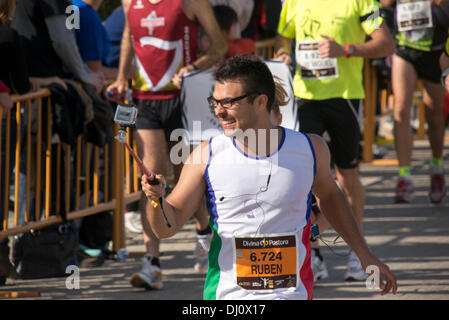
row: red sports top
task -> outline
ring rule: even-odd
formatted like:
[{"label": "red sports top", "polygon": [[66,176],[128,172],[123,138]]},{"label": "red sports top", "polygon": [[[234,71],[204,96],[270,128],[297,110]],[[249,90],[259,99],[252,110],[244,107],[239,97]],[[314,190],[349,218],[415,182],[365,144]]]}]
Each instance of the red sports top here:
[{"label": "red sports top", "polygon": [[156,4],[152,4],[147,0],[133,0],[129,9],[128,18],[135,53],[137,68],[136,78],[133,97],[139,99],[169,99],[180,95],[180,90],[175,87],[171,80],[179,69],[192,63],[196,58],[198,47],[199,27],[185,15],[183,8],[183,0],[163,0]]}]

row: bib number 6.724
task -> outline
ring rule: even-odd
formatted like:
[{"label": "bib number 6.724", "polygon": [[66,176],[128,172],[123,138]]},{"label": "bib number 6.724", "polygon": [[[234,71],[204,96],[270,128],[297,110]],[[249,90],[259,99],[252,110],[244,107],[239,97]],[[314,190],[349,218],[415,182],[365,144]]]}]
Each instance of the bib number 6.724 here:
[{"label": "bib number 6.724", "polygon": [[282,260],[282,252],[272,252],[274,251],[264,252],[263,251],[258,254],[256,252],[252,252],[250,255],[250,259],[252,262],[256,262],[261,261],[261,262],[270,261],[278,261]]}]

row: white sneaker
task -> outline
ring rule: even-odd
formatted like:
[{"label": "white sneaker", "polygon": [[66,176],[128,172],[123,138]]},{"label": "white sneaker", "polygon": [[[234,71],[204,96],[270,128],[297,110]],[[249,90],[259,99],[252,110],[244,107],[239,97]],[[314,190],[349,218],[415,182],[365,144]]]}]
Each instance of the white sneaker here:
[{"label": "white sneaker", "polygon": [[142,268],[139,272],[135,273],[131,278],[131,282],[132,286],[139,288],[144,288],[148,290],[153,289],[161,289],[163,286],[161,269],[157,266],[152,264],[150,258],[149,260],[147,255],[143,259]]},{"label": "white sneaker", "polygon": [[312,248],[311,253],[311,266],[314,277],[314,282],[328,278],[328,273],[324,260],[321,260],[317,255],[316,257],[315,252]]},{"label": "white sneaker", "polygon": [[131,211],[124,214],[125,226],[128,231],[135,233],[142,233],[143,231],[140,212]]},{"label": "white sneaker", "polygon": [[355,253],[351,250],[349,254],[348,260],[347,269],[344,276],[344,280],[347,281],[364,281],[368,278],[368,274],[364,271],[362,267],[359,259]]},{"label": "white sneaker", "polygon": [[211,241],[213,236],[213,232],[209,233],[211,234],[203,235],[197,235],[196,247],[194,252],[195,258],[194,270],[197,272],[207,272],[208,266],[208,254],[210,246]]}]

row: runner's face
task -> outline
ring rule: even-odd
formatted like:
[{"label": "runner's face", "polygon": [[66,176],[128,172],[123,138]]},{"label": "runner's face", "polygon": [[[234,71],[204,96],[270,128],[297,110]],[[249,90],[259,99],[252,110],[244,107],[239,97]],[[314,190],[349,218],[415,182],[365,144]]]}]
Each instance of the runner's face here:
[{"label": "runner's face", "polygon": [[[252,127],[252,123],[251,119],[255,119],[252,104],[248,103],[248,98],[246,97],[233,103],[231,107],[225,108],[219,103],[215,108],[215,113],[219,120],[226,136],[230,136],[239,129],[244,131]],[[213,97],[214,99],[219,100],[227,98],[235,98],[246,94],[243,89],[239,81],[231,81],[227,82],[216,82]]]}]

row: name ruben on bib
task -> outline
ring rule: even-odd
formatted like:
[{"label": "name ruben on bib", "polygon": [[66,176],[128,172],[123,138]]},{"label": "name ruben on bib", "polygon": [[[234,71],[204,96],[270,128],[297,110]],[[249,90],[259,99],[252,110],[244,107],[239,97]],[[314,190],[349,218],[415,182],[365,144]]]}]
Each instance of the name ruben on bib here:
[{"label": "name ruben on bib", "polygon": [[256,237],[250,236],[235,236],[233,240],[234,242],[234,262],[237,285],[248,290],[271,290],[283,288],[297,287],[298,283],[298,269],[297,237],[293,234],[265,235],[261,235]]}]

